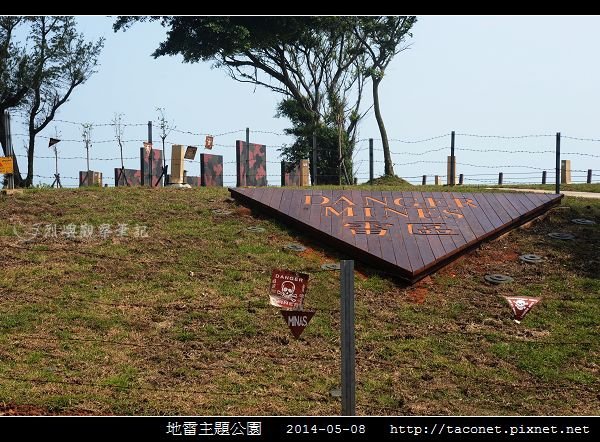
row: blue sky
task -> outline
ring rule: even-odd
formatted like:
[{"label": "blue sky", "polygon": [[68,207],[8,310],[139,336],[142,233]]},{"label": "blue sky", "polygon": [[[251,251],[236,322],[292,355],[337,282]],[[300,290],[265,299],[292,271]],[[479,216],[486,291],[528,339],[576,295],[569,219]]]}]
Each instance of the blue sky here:
[{"label": "blue sky", "polygon": [[[555,132],[572,137],[600,139],[599,113],[600,101],[600,58],[596,56],[600,39],[600,16],[419,16],[410,49],[398,55],[389,67],[381,87],[382,110],[390,139],[422,140],[450,133],[505,136],[544,135],[549,136],[506,139],[456,135],[456,151],[459,173],[464,173],[468,182],[493,181],[498,172],[504,172],[506,180],[538,180],[542,169],[553,170],[554,154],[507,153],[482,150],[535,151],[554,150]],[[137,24],[126,32],[112,32],[113,18],[101,16],[77,17],[80,31],[90,38],[106,37],[97,73],[74,93],[70,101],[61,108],[56,119],[98,124],[111,122],[116,112],[124,114],[124,121],[136,124],[154,120],[154,144],[159,147],[156,108],[164,108],[167,118],[180,130],[203,134],[235,133],[216,137],[213,152],[224,156],[225,185],[235,185],[235,139],[244,139],[244,129],[249,126],[253,132],[250,140],[268,145],[268,172],[270,184],[279,184],[278,145],[292,141],[289,137],[256,131],[281,133],[288,124],[286,120],[273,117],[279,96],[263,89],[233,81],[222,70],[212,69],[209,63],[183,64],[180,57],[151,58],[151,54],[166,33],[158,23]],[[396,173],[401,176],[445,175],[450,135],[421,143],[391,142]],[[97,126],[93,128],[91,158],[115,158],[111,160],[91,160],[91,169],[103,172],[106,184],[113,185],[113,168],[119,166],[119,152],[111,126]],[[595,181],[600,181],[600,142],[562,138],[562,149],[574,170],[594,169]],[[64,141],[58,144],[61,157],[85,157],[80,128],[77,124],[57,123],[49,126],[41,136],[55,136],[55,129]],[[76,185],[77,171],[86,169],[85,159],[64,159],[58,164],[64,185]],[[357,146],[356,163],[360,183],[368,177],[367,140]],[[171,143],[204,145],[204,136],[173,132],[167,139],[167,158]],[[360,139],[380,137],[372,111],[360,125]],[[139,168],[139,141],[131,141],[125,147],[126,167]],[[54,171],[54,160],[39,157],[35,163],[35,174],[51,177]],[[146,126],[125,127],[125,140],[146,139]],[[39,139],[36,156],[51,156],[45,139]],[[13,143],[17,154],[24,154],[24,137],[14,136]],[[198,163],[187,163],[188,175],[198,175]],[[12,133],[25,133],[16,116]],[[33,183],[52,182],[51,178],[35,178]],[[384,164],[376,162],[376,175],[382,172]],[[577,180],[583,180],[584,172],[573,172]],[[376,160],[382,160],[382,154],[376,151]]]}]

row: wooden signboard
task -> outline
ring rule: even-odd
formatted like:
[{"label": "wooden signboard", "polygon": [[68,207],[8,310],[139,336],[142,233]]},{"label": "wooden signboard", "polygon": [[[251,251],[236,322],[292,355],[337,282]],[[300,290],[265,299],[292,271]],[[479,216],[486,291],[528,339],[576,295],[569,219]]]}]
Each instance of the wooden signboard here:
[{"label": "wooden signboard", "polygon": [[560,202],[562,195],[530,193],[405,192],[393,191],[331,190],[295,190],[280,188],[230,188],[231,195],[243,204],[259,209],[320,239],[351,256],[377,268],[414,282],[447,264],[484,241],[495,237],[538,216]]}]

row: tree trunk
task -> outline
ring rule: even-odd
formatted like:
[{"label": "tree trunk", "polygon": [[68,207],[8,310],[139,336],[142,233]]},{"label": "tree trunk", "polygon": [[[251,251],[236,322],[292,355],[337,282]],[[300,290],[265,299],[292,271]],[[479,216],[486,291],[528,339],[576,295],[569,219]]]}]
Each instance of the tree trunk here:
[{"label": "tree trunk", "polygon": [[[0,116],[0,143],[2,146],[3,156],[7,156],[8,146],[5,145],[6,135],[6,129],[4,126],[3,110]],[[22,187],[23,185],[23,181],[20,174],[16,154],[13,158],[14,169],[13,178],[15,188]],[[13,155],[14,153],[14,147],[13,149]]]},{"label": "tree trunk", "polygon": [[34,158],[35,138],[35,134],[30,134],[29,138],[28,153],[28,169],[27,176],[24,183],[24,187],[31,187],[33,183],[33,170]]},{"label": "tree trunk", "polygon": [[383,77],[377,77],[372,76],[373,95],[373,99],[375,115],[381,136],[384,155],[384,174],[387,176],[394,176],[393,164],[390,151],[388,138],[383,119],[380,110],[379,95],[378,88]]}]

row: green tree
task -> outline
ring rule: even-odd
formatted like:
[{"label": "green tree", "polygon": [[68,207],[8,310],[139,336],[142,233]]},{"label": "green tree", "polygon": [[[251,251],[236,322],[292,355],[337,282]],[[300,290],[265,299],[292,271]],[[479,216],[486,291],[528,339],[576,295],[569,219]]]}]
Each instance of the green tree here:
[{"label": "green tree", "polygon": [[394,56],[408,48],[404,43],[407,36],[412,37],[411,29],[417,20],[415,16],[381,16],[379,17],[362,17],[355,19],[350,19],[354,24],[354,33],[361,42],[369,60],[367,70],[372,82],[372,91],[374,111],[381,136],[384,155],[384,174],[393,177],[394,173],[388,138],[380,108],[379,87],[384,77],[386,69]]},{"label": "green tree", "polygon": [[[0,142],[2,145],[4,157],[7,155],[7,146],[5,146],[6,132],[3,115],[5,111],[17,107],[22,104],[24,99],[30,88],[30,56],[27,52],[23,43],[15,40],[15,32],[18,27],[26,22],[27,18],[26,17],[0,17]],[[17,162],[15,160],[15,184],[20,186],[20,176]]]},{"label": "green tree", "polygon": [[[351,155],[352,145],[358,122],[364,76],[361,60],[363,56],[360,40],[353,34],[351,24],[343,18],[330,17],[154,17],[150,20],[160,20],[163,26],[168,28],[166,40],[161,43],[152,56],[160,56],[181,54],[185,62],[208,61],[225,70],[234,80],[264,87],[283,96],[282,103],[295,102],[293,131],[299,130],[298,124],[304,125],[306,130],[330,124],[335,107],[337,115],[334,125],[338,130],[341,125],[343,134],[336,138],[347,139],[346,147],[342,146],[342,153]],[[321,161],[333,161],[327,167],[338,168],[339,162],[339,141],[331,154],[323,155]],[[136,17],[120,17],[114,25],[115,30],[125,29],[134,22],[147,19]],[[289,117],[285,110],[290,110],[288,103],[279,109],[279,115]],[[294,146],[299,146],[301,140],[297,140]],[[290,158],[298,157],[295,153]]]},{"label": "green tree", "polygon": [[[6,75],[8,80],[2,89],[11,100],[3,100],[1,104],[7,109],[20,109],[26,114],[29,139],[27,151],[28,157],[27,174],[24,180],[15,169],[15,186],[30,187],[33,181],[33,167],[36,136],[54,119],[56,112],[69,98],[76,87],[86,82],[95,71],[98,57],[103,46],[103,39],[93,42],[86,42],[82,34],[77,31],[74,17],[61,17],[33,16],[25,18],[15,18],[3,20],[2,31],[0,43],[8,41],[8,49],[1,54],[3,66],[23,66],[22,70]],[[28,32],[28,45],[12,42],[15,28],[22,25]]]}]

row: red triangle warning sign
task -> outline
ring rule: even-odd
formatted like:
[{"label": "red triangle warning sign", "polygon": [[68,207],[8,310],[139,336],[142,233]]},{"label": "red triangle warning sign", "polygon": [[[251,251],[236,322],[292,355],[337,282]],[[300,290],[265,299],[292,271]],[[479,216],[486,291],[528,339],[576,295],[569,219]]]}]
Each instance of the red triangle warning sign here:
[{"label": "red triangle warning sign", "polygon": [[437,270],[468,251],[478,246],[482,241],[491,239],[542,214],[561,201],[562,195],[531,193],[406,192],[392,191],[332,190],[292,189],[259,187],[255,188],[229,188],[231,195],[245,205],[259,209],[331,245],[342,252],[384,271],[414,282]]},{"label": "red triangle warning sign", "polygon": [[292,332],[295,338],[299,338],[316,312],[312,311],[286,310],[281,310],[281,314]]},{"label": "red triangle warning sign", "polygon": [[535,305],[541,300],[541,298],[521,297],[515,297],[503,296],[507,300],[513,311],[515,321],[520,322],[531,309]]}]

